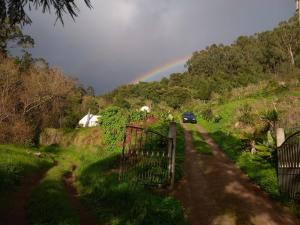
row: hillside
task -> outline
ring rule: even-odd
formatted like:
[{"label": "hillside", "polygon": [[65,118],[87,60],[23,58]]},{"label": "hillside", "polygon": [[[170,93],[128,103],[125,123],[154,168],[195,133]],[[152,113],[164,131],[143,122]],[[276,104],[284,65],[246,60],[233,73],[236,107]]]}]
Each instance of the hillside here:
[{"label": "hillside", "polygon": [[147,83],[143,82],[121,86],[103,97],[108,104],[114,104],[123,107],[135,107],[146,102],[165,105],[174,109],[178,109],[183,105],[187,105],[194,100],[209,100],[215,95],[226,95],[233,89],[239,87],[244,87],[264,80],[269,81],[276,80],[281,81],[295,77],[299,78],[299,74],[297,71],[300,65],[299,61],[300,57],[299,37],[300,29],[298,25],[297,15],[280,24],[272,30],[255,34],[251,36],[243,36],[239,37],[230,45],[218,45],[214,44],[202,50],[196,51],[186,64],[187,71],[183,73],[171,74],[169,78],[164,78],[160,81]]}]

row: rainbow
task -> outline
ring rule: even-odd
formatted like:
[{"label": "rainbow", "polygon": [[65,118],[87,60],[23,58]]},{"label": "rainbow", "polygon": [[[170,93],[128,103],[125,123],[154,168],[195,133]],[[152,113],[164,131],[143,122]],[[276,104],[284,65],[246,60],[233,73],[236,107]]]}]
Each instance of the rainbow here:
[{"label": "rainbow", "polygon": [[148,81],[151,79],[159,78],[162,74],[168,72],[168,71],[176,68],[177,67],[184,65],[191,57],[191,55],[188,55],[175,60],[173,60],[171,61],[155,68],[140,76],[134,80],[129,83],[132,84],[136,84],[140,82],[141,81]]}]

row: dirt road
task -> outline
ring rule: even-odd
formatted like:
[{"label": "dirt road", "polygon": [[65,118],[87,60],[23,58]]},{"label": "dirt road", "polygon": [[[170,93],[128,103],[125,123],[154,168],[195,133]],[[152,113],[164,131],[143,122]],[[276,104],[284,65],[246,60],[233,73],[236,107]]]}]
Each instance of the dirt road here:
[{"label": "dirt road", "polygon": [[300,221],[296,219],[288,212],[277,203],[271,199],[255,185],[250,181],[248,177],[244,174],[227,158],[202,127],[196,125],[199,132],[211,148],[214,155],[202,155],[193,150],[192,141],[192,137],[185,125],[185,151],[184,174],[182,180],[174,192],[174,196],[182,203],[190,225],[295,225],[300,224]]}]

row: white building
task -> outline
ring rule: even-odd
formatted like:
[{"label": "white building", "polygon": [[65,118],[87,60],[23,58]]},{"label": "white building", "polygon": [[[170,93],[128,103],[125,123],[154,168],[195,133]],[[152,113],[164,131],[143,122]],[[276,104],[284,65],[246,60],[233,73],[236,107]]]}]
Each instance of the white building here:
[{"label": "white building", "polygon": [[88,114],[86,115],[80,120],[78,124],[82,127],[94,127],[99,125],[98,119],[102,116],[90,114]]}]

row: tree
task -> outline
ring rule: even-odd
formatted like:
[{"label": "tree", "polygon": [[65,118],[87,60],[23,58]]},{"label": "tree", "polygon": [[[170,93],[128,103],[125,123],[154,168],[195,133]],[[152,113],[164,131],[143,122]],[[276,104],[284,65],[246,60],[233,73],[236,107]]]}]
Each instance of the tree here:
[{"label": "tree", "polygon": [[[79,10],[76,3],[72,0],[0,0],[0,24],[4,22],[7,18],[14,24],[29,24],[32,22],[29,16],[27,15],[26,11],[27,7],[30,11],[33,8],[37,9],[42,8],[43,13],[50,12],[50,8],[54,8],[58,20],[60,20],[63,24],[63,14],[69,14],[73,19],[78,16],[78,12]],[[83,0],[86,5],[90,8],[92,7],[90,0]]]},{"label": "tree", "polygon": [[163,98],[169,106],[175,109],[177,109],[179,108],[191,98],[190,94],[188,89],[174,86],[176,87],[169,88],[164,95]]},{"label": "tree", "polygon": [[293,67],[295,64],[295,53],[299,48],[300,44],[299,39],[299,34],[300,32],[296,17],[292,17],[291,19],[286,22],[284,22],[280,23],[278,27],[274,30],[275,33],[278,37],[278,47],[283,49],[286,53],[290,60],[290,63]]},{"label": "tree", "polygon": [[[25,48],[33,47],[34,45],[34,40],[28,35],[24,35],[19,25],[14,24],[13,25],[9,19],[5,19],[4,21],[0,22],[0,54],[7,55],[8,48],[16,45]],[[10,45],[10,46],[7,45],[11,44]]]},{"label": "tree", "polygon": [[92,96],[94,97],[95,95],[95,91],[93,87],[92,86],[88,86],[86,90],[87,91],[87,95]]}]

